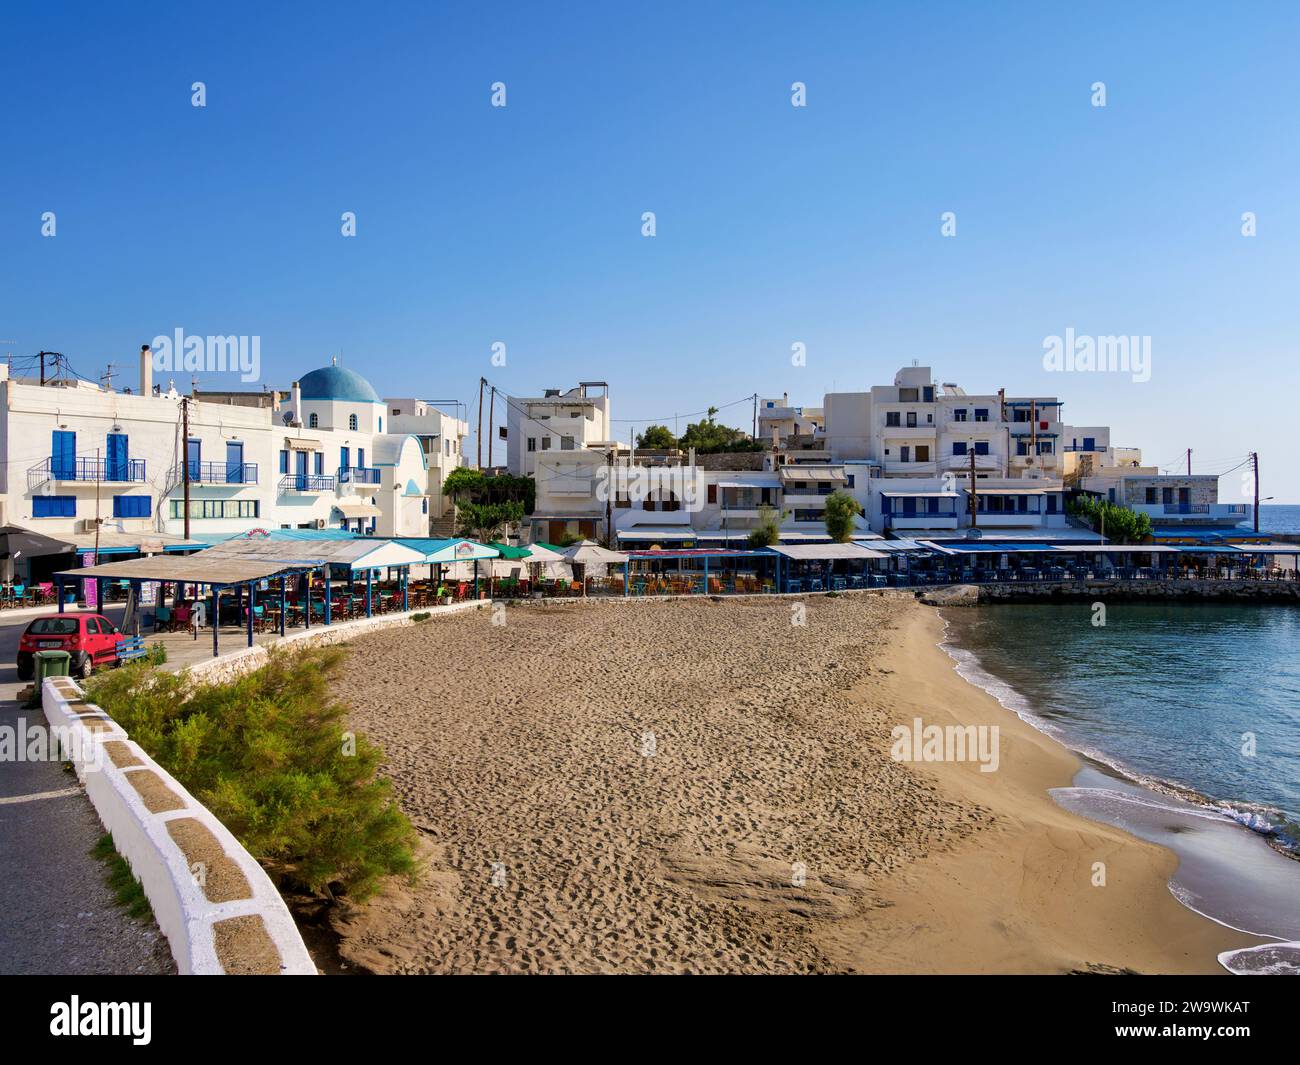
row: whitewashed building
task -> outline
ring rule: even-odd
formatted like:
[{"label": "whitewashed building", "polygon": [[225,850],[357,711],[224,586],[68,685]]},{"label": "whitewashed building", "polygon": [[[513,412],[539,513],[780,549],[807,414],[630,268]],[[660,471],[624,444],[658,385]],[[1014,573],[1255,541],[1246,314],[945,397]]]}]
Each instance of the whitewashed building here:
[{"label": "whitewashed building", "polygon": [[360,374],[337,366],[321,367],[295,381],[286,404],[274,393],[253,396],[254,402],[186,400],[173,388],[153,388],[147,351],[142,358],[139,391],[111,391],[83,381],[32,382],[8,378],[7,366],[0,369],[0,520],[89,548],[98,529],[101,547],[159,549],[175,544],[185,530],[187,476],[190,539],[196,541],[259,528],[347,529],[385,535],[427,535],[430,521],[429,477],[422,441],[387,422],[387,408]]}]

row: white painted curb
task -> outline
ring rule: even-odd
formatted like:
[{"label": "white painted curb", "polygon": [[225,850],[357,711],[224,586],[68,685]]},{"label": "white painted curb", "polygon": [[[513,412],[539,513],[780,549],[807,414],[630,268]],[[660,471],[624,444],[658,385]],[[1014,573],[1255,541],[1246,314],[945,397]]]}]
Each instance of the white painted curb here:
[{"label": "white painted curb", "polygon": [[[42,705],[48,724],[76,733],[83,756],[73,764],[106,830],[112,833],[114,844],[141,882],[159,926],[167,938],[180,974],[225,974],[215,946],[214,924],[229,918],[251,915],[260,916],[266,931],[279,954],[281,974],[314,975],[318,972],[282,899],[265,872],[218,819],[177,782],[96,705],[80,704],[76,708],[89,713],[74,713],[69,701],[83,698],[83,691],[69,678],[46,678],[42,688]],[[168,821],[190,817],[208,829],[248,881],[252,897],[220,903],[210,901],[192,873],[185,855],[167,830]],[[152,771],[182,803],[177,809],[153,814],[129,779],[129,775]],[[122,741],[140,764],[118,768],[103,747],[104,741]],[[109,726],[97,734],[83,722],[103,721]]]}]

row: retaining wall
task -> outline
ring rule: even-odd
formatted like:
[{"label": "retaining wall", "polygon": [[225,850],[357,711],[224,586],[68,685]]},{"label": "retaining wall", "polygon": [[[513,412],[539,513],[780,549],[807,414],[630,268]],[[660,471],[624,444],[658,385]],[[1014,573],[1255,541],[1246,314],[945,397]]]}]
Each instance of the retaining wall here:
[{"label": "retaining wall", "polygon": [[42,707],[50,726],[67,730],[78,756],[73,763],[99,818],[142,885],[181,974],[315,974],[317,970],[283,900],[265,872],[220,821],[148,755],[99,706],[84,702],[83,691],[70,677],[48,678],[42,686]]}]

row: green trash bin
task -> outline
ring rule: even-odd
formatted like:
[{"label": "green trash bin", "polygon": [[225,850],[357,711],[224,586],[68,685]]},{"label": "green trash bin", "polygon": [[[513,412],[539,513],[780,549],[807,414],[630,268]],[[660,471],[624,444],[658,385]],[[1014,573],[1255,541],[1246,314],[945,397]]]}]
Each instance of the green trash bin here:
[{"label": "green trash bin", "polygon": [[45,650],[34,653],[34,664],[35,682],[38,688],[46,677],[70,676],[70,653],[62,650]]}]

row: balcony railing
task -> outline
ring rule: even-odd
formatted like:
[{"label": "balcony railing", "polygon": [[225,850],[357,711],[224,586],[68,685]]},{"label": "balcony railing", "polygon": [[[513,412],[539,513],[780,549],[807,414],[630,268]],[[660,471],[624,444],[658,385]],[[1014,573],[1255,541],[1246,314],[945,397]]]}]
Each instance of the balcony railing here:
[{"label": "balcony railing", "polygon": [[316,474],[290,474],[282,477],[278,486],[280,492],[323,492],[333,490],[335,485],[335,477]]},{"label": "balcony railing", "polygon": [[1167,503],[1162,506],[1163,513],[1168,514],[1209,514],[1210,510],[1210,504],[1176,503]]},{"label": "balcony railing", "polygon": [[48,481],[83,482],[142,483],[146,481],[146,459],[120,459],[69,457],[50,457],[27,470],[29,486],[34,488]]},{"label": "balcony railing", "polygon": [[337,473],[339,484],[365,484],[376,485],[380,484],[380,469],[372,467],[360,467],[351,466],[338,468]]},{"label": "balcony railing", "polygon": [[[198,484],[239,484],[258,485],[258,463],[229,463],[214,461],[192,461],[187,463],[190,482]],[[177,467],[177,481],[181,480],[184,467]]]}]

